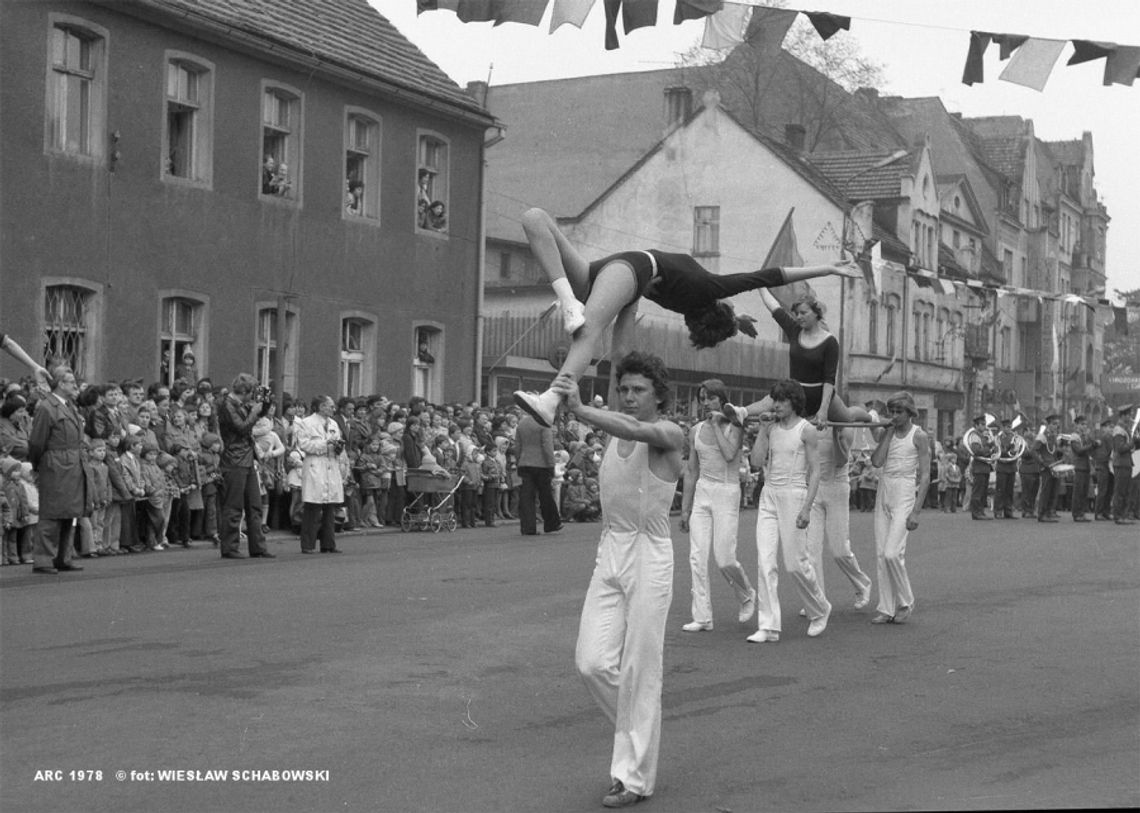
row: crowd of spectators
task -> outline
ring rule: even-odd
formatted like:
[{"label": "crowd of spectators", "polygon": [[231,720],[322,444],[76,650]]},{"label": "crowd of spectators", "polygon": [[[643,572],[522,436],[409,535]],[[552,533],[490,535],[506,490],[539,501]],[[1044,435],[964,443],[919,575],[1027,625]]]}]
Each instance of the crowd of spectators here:
[{"label": "crowd of spectators", "polygon": [[[219,545],[222,441],[215,406],[228,392],[206,377],[191,383],[178,378],[172,386],[135,379],[102,383],[80,382],[75,402],[83,424],[83,467],[90,499],[87,513],[77,521],[76,554],[88,558],[189,547],[196,541]],[[494,408],[470,403],[433,404],[418,396],[403,404],[381,395],[338,399],[334,418],[346,443],[338,458],[344,486],[343,503],[336,508],[337,529],[399,527],[405,506],[416,497],[406,489],[409,469],[431,470],[462,482],[455,495],[457,516],[463,527],[492,526],[518,516],[519,485],[515,431],[520,415],[514,405]],[[3,512],[3,564],[29,564],[39,512],[44,510],[29,456],[28,436],[37,404],[49,395],[30,378],[0,382],[0,508]],[[293,432],[310,409],[307,401],[282,393],[253,428],[258,480],[265,508],[263,533],[273,529],[299,533],[302,521],[301,474],[305,456]],[[562,419],[555,432],[556,464],[554,486],[564,519],[591,522],[601,517],[597,475],[604,439],[573,420]]]}]

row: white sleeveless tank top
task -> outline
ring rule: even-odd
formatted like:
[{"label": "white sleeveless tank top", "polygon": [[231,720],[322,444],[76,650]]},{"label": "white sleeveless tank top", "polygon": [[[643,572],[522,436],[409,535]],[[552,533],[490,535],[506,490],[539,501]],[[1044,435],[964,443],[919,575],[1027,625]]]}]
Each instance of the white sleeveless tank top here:
[{"label": "white sleeveless tank top", "polygon": [[808,422],[800,417],[795,424],[786,429],[777,424],[770,430],[769,453],[770,464],[766,479],[766,486],[807,488],[807,462],[801,435]]},{"label": "white sleeveless tank top", "polygon": [[669,510],[676,488],[676,480],[670,482],[660,479],[649,468],[648,443],[636,442],[632,451],[625,459],[618,452],[619,440],[612,437],[599,470],[599,485],[604,527],[619,533],[641,533],[666,538],[670,536]]}]

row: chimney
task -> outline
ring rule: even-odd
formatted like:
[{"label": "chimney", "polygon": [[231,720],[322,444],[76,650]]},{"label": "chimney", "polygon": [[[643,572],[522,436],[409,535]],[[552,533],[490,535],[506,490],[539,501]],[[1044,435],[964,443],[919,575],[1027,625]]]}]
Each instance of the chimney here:
[{"label": "chimney", "polygon": [[468,82],[465,89],[467,94],[482,106],[486,107],[487,98],[489,87],[487,82],[475,80]]},{"label": "chimney", "polygon": [[791,123],[793,124],[786,124],[784,133],[785,143],[796,151],[801,152],[804,150],[806,138],[806,129],[803,125]]},{"label": "chimney", "polygon": [[855,92],[855,94],[869,104],[874,105],[877,103],[879,96],[879,92],[876,88],[870,87],[860,87]]},{"label": "chimney", "polygon": [[692,92],[690,88],[683,86],[673,86],[665,89],[665,125],[667,129],[681,124],[688,119],[692,112]]}]

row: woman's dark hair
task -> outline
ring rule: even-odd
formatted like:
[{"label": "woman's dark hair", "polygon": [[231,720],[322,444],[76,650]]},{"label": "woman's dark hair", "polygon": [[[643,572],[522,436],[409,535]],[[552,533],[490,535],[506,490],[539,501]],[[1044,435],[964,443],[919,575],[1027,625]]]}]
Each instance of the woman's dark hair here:
[{"label": "woman's dark hair", "polygon": [[16,393],[10,393],[4,400],[2,405],[0,405],[0,417],[7,419],[20,409],[26,407],[27,403],[26,399],[22,396]]},{"label": "woman's dark hair", "polygon": [[786,379],[775,382],[769,394],[773,401],[788,401],[796,415],[802,416],[806,401],[805,395],[802,385],[797,381]]},{"label": "woman's dark hair", "polygon": [[726,340],[738,332],[738,324],[733,307],[727,302],[717,301],[708,306],[685,314],[685,323],[688,329],[692,346],[698,349],[711,348]]},{"label": "woman's dark hair", "polygon": [[668,369],[662,359],[655,355],[638,351],[631,351],[618,362],[615,373],[618,381],[626,374],[639,374],[644,376],[652,382],[655,394],[659,402],[659,409],[667,409],[671,400],[671,393],[669,383]]},{"label": "woman's dark hair", "polygon": [[84,389],[76,398],[76,405],[82,408],[89,408],[95,406],[100,396],[104,396],[107,390],[107,385],[103,384],[93,384]]}]

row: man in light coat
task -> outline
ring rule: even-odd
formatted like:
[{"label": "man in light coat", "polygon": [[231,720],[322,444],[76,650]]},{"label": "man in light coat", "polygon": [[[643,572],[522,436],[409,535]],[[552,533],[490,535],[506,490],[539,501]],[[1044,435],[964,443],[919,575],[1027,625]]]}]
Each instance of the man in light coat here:
[{"label": "man in light coat", "polygon": [[305,455],[302,468],[302,499],[303,503],[300,541],[302,554],[314,554],[319,539],[321,553],[339,553],[335,539],[335,512],[338,505],[344,502],[344,493],[340,459],[345,443],[338,423],[335,419],[336,403],[330,396],[321,395],[313,399],[309,415],[295,423],[294,443]]}]

